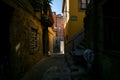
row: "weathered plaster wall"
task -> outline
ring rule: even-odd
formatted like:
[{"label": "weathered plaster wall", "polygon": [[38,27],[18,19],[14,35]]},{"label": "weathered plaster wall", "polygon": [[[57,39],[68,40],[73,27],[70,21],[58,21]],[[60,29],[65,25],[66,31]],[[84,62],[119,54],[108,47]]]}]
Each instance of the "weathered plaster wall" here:
[{"label": "weathered plaster wall", "polygon": [[[35,64],[40,60],[43,58],[43,51],[42,34],[42,27],[40,23],[40,14],[38,11],[37,13],[33,11],[32,7],[27,5],[27,6],[15,1],[10,1],[4,0],[5,3],[14,8],[14,10],[10,23],[10,28],[9,32],[11,49],[10,55],[11,69],[12,74],[11,72],[13,79],[11,80],[19,80],[25,73],[27,71]],[[28,7],[28,9],[25,8]],[[30,6],[29,2],[28,3]]]}]

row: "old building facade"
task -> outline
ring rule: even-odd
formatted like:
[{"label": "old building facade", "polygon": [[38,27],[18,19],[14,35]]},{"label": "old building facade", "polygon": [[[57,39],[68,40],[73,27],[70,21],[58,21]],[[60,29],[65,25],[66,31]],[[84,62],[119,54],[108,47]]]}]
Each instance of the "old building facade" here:
[{"label": "old building facade", "polygon": [[63,48],[61,44],[64,43],[64,29],[63,18],[62,14],[56,14],[56,12],[53,12],[54,21],[54,25],[53,30],[55,32],[54,41],[54,52],[56,53],[60,53],[61,52],[61,53],[65,51],[63,50],[61,51],[61,48]]},{"label": "old building facade", "polygon": [[[45,33],[44,31],[45,29],[43,28],[47,26],[46,31],[48,31],[48,27],[51,27],[52,25],[52,23],[48,26],[43,25],[41,22],[41,17],[42,15],[39,8],[34,8],[30,1],[26,0],[10,0],[12,1],[7,0],[3,0],[1,1],[0,2],[0,7],[1,11],[0,16],[1,20],[0,25],[2,27],[0,32],[1,32],[0,34],[2,38],[0,45],[1,45],[1,51],[4,52],[0,58],[1,58],[0,69],[0,79],[2,80],[6,80],[10,79],[15,80],[19,80],[24,74],[27,71],[35,64],[44,57],[44,51],[45,53],[44,48],[48,48],[50,47],[45,43],[43,43],[44,40],[49,42],[48,39],[49,37],[45,34],[48,34],[48,32]],[[49,8],[50,9],[45,9],[48,10],[50,12],[51,9]],[[51,14],[49,14],[52,20]],[[43,45],[47,45],[47,47],[46,46],[44,47]],[[45,49],[47,50],[49,49]],[[44,37],[45,36],[47,37]]]},{"label": "old building facade", "polygon": [[[84,20],[86,8],[87,1],[86,3],[84,0],[73,0],[75,1],[69,0],[63,0],[63,4],[62,9],[64,21],[64,25],[65,39],[66,50],[67,52],[71,49],[73,49],[73,51],[76,47],[77,46],[79,45],[83,38],[84,26]],[[74,47],[71,47],[72,46]]]}]

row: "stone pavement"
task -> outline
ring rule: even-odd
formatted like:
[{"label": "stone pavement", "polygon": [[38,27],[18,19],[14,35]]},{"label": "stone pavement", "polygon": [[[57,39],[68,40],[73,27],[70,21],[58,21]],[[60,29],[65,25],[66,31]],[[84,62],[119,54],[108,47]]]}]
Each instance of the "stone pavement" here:
[{"label": "stone pavement", "polygon": [[[68,65],[65,59],[65,58],[64,54],[58,54],[60,55],[55,55],[45,58],[36,64],[31,70],[26,73],[26,75],[20,80],[81,80],[82,75],[81,77],[80,75],[85,72],[83,68],[77,68],[77,67],[73,65],[72,67],[73,71],[71,71],[70,66],[71,65]],[[85,79],[83,80],[87,80],[89,79]]]}]

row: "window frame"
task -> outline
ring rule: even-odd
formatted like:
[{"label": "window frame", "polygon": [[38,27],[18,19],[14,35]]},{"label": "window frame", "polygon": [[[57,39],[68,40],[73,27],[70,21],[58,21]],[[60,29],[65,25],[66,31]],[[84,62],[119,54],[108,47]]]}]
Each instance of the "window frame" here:
[{"label": "window frame", "polygon": [[79,10],[86,10],[87,6],[90,2],[90,0],[86,0],[82,1],[84,0],[79,0],[78,2]]}]

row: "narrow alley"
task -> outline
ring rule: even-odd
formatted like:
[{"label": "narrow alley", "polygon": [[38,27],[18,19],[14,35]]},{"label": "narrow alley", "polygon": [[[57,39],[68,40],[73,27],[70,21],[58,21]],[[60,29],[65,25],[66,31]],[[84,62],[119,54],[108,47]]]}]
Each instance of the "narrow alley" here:
[{"label": "narrow alley", "polygon": [[77,65],[75,63],[69,55],[65,56],[64,54],[55,54],[49,57],[47,57],[43,59],[34,66],[33,67],[31,70],[26,73],[26,75],[20,80],[91,80],[90,74],[87,69],[88,68],[86,68],[82,65],[81,64]]},{"label": "narrow alley", "polygon": [[[53,2],[58,0],[0,0],[0,28],[1,26],[0,33],[1,38],[0,41],[0,80],[120,80],[120,40],[119,36],[120,32],[119,30],[120,24],[119,0],[62,0],[61,7],[61,14],[58,13],[52,9]],[[58,5],[59,1],[53,4]]]},{"label": "narrow alley", "polygon": [[71,80],[70,71],[70,70],[67,65],[63,54],[61,55],[55,55],[51,57],[46,58],[42,60],[36,65],[35,64],[35,68],[34,66],[33,68],[30,72],[29,71],[27,75],[25,75],[25,77],[21,80]]}]

